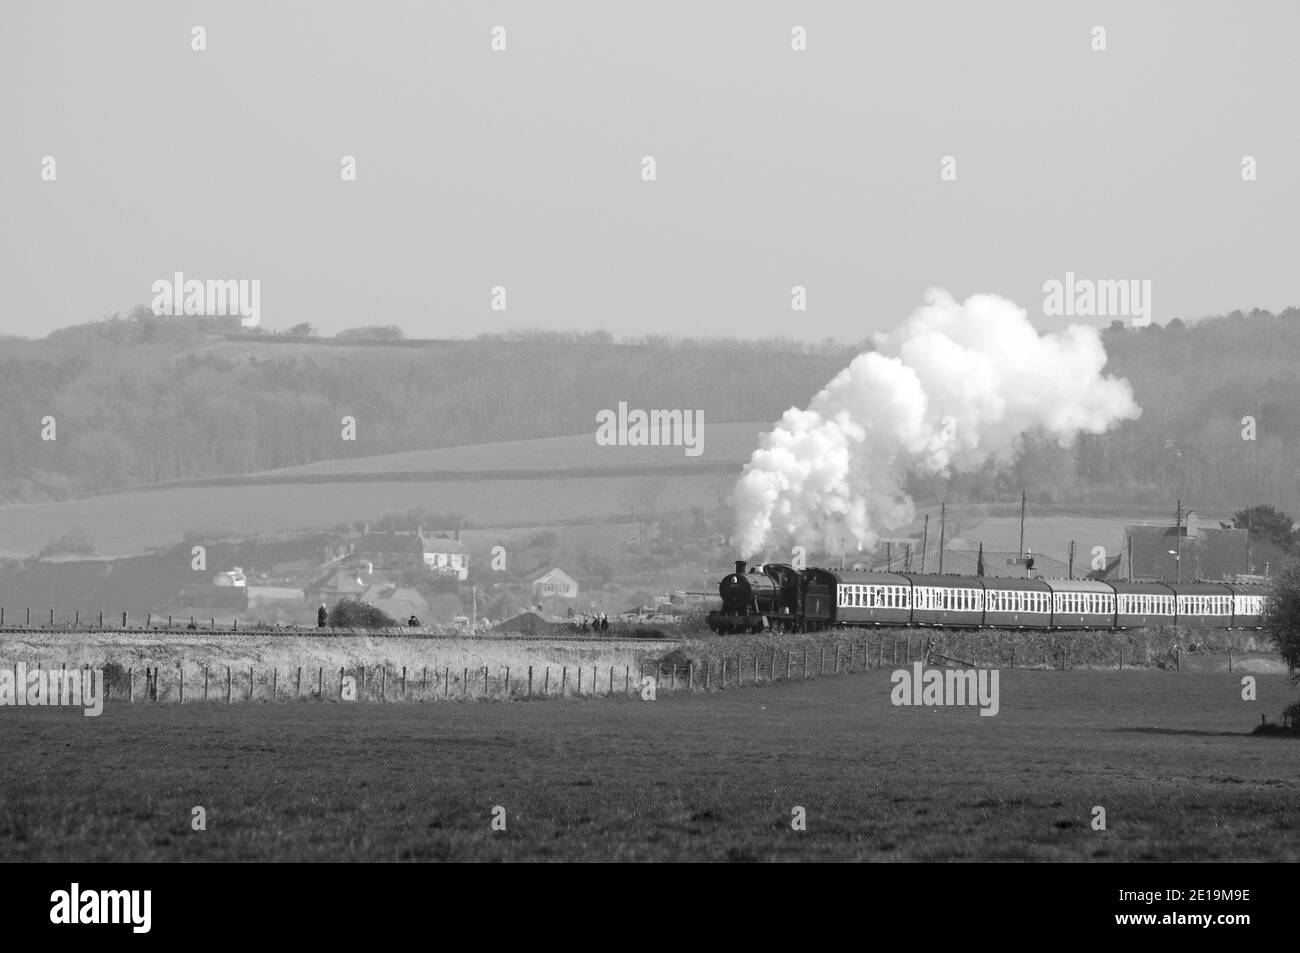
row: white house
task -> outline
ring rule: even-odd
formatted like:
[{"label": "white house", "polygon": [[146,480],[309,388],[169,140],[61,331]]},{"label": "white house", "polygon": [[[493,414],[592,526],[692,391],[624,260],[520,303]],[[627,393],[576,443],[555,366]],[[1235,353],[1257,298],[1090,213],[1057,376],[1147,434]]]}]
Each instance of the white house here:
[{"label": "white house", "polygon": [[569,575],[559,568],[552,568],[531,580],[531,584],[533,595],[535,601],[548,598],[559,598],[576,599],[578,595],[578,584]]},{"label": "white house", "polygon": [[247,583],[246,575],[243,571],[241,567],[234,567],[230,570],[217,573],[213,578],[213,584],[217,586],[226,587],[246,587]]},{"label": "white house", "polygon": [[445,575],[454,575],[461,581],[466,581],[468,577],[468,553],[462,544],[456,539],[437,537],[421,538],[424,565],[433,572]]}]

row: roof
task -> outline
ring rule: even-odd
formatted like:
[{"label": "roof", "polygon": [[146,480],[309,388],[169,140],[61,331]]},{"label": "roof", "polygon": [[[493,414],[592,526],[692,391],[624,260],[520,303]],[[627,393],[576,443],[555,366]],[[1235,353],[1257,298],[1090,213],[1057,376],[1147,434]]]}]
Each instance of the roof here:
[{"label": "roof", "polygon": [[366,552],[399,553],[422,553],[420,537],[411,533],[377,532],[364,534],[354,542],[353,555],[360,555]]},{"label": "roof", "polygon": [[423,553],[444,554],[464,554],[468,551],[459,540],[446,537],[425,537],[421,540]]},{"label": "roof", "polygon": [[[1226,579],[1248,571],[1247,560],[1248,531],[1241,529],[1228,529],[1200,526],[1196,536],[1188,536],[1187,526],[1182,528],[1181,542],[1174,526],[1128,525],[1126,529],[1131,555],[1131,574],[1136,577],[1156,578],[1172,581],[1180,577],[1184,580]],[[1180,574],[1178,552],[1181,548],[1182,570]]]},{"label": "roof", "polygon": [[[985,549],[983,555],[985,577],[1016,578],[1023,579],[1025,575],[1025,566],[1019,562],[1023,555],[1017,551],[994,550]],[[979,550],[944,550],[944,571],[973,576],[978,574]],[[1034,559],[1034,574],[1065,577],[1069,574],[1068,562],[1037,552],[1030,552],[1030,556]],[[1076,557],[1075,574],[1081,574],[1081,565]],[[913,555],[913,564],[917,565],[917,556]],[[926,563],[934,563],[936,558],[932,557]]]},{"label": "roof", "polygon": [[1054,592],[1077,592],[1113,594],[1114,590],[1109,584],[1089,579],[1060,579],[1051,578],[1041,580]]},{"label": "roof", "polygon": [[528,579],[530,585],[538,582],[549,576],[555,575],[561,577],[568,582],[576,586],[577,582],[568,574],[558,567],[553,568],[535,573]]},{"label": "roof", "polygon": [[332,571],[323,577],[314,581],[305,588],[307,592],[325,591],[338,595],[358,595],[365,592],[374,582],[358,583],[358,571],[354,568],[340,568]]}]

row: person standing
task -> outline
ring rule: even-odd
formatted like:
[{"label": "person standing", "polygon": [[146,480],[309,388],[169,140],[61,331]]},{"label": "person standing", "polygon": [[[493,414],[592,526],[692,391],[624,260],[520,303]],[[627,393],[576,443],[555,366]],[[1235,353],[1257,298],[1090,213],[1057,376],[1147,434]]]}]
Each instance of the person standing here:
[{"label": "person standing", "polygon": [[326,604],[322,601],[317,613],[317,624],[320,629],[326,627],[328,613]]}]

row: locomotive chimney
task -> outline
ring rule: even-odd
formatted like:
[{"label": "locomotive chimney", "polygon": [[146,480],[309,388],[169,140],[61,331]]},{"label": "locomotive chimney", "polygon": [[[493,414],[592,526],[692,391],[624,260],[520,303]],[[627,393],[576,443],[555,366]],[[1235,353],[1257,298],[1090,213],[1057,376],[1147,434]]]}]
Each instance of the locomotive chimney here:
[{"label": "locomotive chimney", "polygon": [[735,563],[735,573],[738,575],[744,575],[747,563],[743,560],[737,560]]}]

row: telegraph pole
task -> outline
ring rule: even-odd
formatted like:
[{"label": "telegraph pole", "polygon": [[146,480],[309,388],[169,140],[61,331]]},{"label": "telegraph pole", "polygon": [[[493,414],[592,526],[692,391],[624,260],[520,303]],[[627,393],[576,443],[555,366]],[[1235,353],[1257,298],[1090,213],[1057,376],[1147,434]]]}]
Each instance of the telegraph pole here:
[{"label": "telegraph pole", "polygon": [[1176,582],[1181,584],[1181,499],[1177,500],[1176,521]]},{"label": "telegraph pole", "polygon": [[928,535],[929,513],[924,516],[923,541],[921,559],[921,565],[920,572],[925,573],[926,556],[928,547]]},{"label": "telegraph pole", "polygon": [[1026,495],[1024,490],[1022,490],[1022,496],[1020,512],[1019,552],[1022,558],[1025,556],[1024,542],[1024,528],[1026,504]]},{"label": "telegraph pole", "polygon": [[940,542],[938,560],[938,573],[942,575],[943,569],[943,564],[944,546],[946,523],[946,499],[941,505],[941,513]]},{"label": "telegraph pole", "polygon": [[1075,547],[1075,541],[1071,539],[1069,546],[1068,576],[1071,581],[1073,578],[1073,566]]}]

